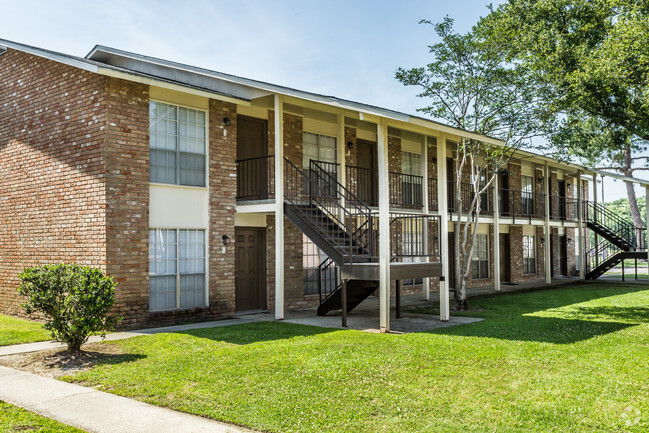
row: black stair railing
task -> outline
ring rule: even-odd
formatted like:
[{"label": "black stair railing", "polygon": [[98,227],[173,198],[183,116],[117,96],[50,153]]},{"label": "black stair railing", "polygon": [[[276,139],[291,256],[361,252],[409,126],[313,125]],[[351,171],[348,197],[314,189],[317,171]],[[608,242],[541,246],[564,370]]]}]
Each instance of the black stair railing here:
[{"label": "black stair railing", "polygon": [[622,251],[621,249],[607,239],[604,239],[595,246],[587,251],[585,257],[585,273],[588,274],[612,257]]},{"label": "black stair railing", "polygon": [[340,284],[340,276],[339,269],[335,262],[328,256],[326,259],[322,261],[318,267],[318,286],[320,299],[320,303],[323,303],[325,299],[337,290]]},{"label": "black stair railing", "polygon": [[327,167],[329,163],[324,163],[320,161],[310,160],[310,173],[311,183],[310,198],[311,202],[331,215],[338,215],[337,221],[348,235],[347,262],[352,263],[358,254],[359,246],[363,251],[362,257],[367,258],[376,257],[377,245],[377,236],[375,228],[375,218],[369,206],[338,181]]},{"label": "black stair railing", "polygon": [[635,249],[635,250],[646,249],[646,229],[637,227],[617,214],[598,203],[587,201],[584,204],[584,218],[589,222],[598,226],[610,236],[616,238],[616,240],[627,246],[628,250]]}]

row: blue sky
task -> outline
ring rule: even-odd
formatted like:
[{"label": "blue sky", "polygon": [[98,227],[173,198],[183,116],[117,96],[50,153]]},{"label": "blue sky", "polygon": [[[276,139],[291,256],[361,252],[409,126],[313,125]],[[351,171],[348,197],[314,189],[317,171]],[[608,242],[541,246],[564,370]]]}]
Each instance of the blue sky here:
[{"label": "blue sky", "polygon": [[[488,3],[499,4],[503,1],[461,0],[414,0],[392,1],[377,0],[279,1],[238,0],[222,1],[197,0],[189,1],[118,0],[106,1],[38,1],[23,0],[4,3],[0,17],[0,37],[83,57],[97,44],[104,45],[287,86],[358,101],[413,114],[426,102],[416,96],[416,89],[403,86],[393,78],[396,67],[423,66],[429,60],[427,45],[436,41],[432,26],[417,24],[421,18],[439,22],[446,14],[456,19],[456,30],[466,31],[486,12]],[[625,195],[621,182],[606,184],[607,199]]]}]

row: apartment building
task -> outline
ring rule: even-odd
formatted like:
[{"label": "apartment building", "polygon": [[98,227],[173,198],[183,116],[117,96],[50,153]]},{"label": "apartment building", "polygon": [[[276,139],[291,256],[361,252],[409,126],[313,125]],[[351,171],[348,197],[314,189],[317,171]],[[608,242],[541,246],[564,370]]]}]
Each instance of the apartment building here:
[{"label": "apartment building", "polygon": [[[279,319],[290,309],[314,308],[314,314],[346,314],[369,296],[380,296],[380,329],[390,330],[390,297],[438,295],[442,303],[440,318],[447,321],[449,294],[456,282],[453,270],[456,190],[468,201],[473,194],[470,184],[452,179],[455,143],[465,136],[499,146],[503,143],[423,118],[329,96],[315,94],[97,45],[86,57],[76,57],[0,39],[0,222],[0,313],[21,315],[18,274],[26,267],[55,262],[76,262],[102,268],[118,282],[116,310],[128,327],[207,319],[268,310]],[[519,150],[482,200],[477,240],[469,286],[501,286],[536,280],[547,283],[557,276],[596,277],[608,259],[636,256],[646,257],[643,231],[623,221],[611,228],[605,209],[597,203],[592,170]],[[589,229],[618,249],[608,257],[593,255]]]}]

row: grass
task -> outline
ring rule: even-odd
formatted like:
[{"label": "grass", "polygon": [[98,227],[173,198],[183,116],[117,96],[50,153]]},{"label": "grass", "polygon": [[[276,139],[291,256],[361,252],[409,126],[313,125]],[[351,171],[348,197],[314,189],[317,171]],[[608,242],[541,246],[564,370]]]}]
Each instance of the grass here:
[{"label": "grass", "polygon": [[81,433],[82,430],[77,429],[17,407],[4,402],[0,400],[0,433],[9,432],[16,432],[20,431],[46,433]]},{"label": "grass", "polygon": [[44,329],[42,324],[35,322],[4,315],[0,315],[0,346],[50,340],[51,338],[48,332]]},{"label": "grass", "polygon": [[115,344],[130,358],[116,359],[66,379],[150,403],[253,428],[275,432],[335,431],[340,432],[494,432],[555,432],[560,431],[583,432],[646,432],[649,428],[649,374],[646,361],[649,350],[649,291],[643,287],[599,284],[469,299],[476,311],[467,314],[485,318],[482,322],[423,333],[400,335],[371,334],[355,331],[340,331],[275,322],[241,325],[139,337],[105,344]]}]

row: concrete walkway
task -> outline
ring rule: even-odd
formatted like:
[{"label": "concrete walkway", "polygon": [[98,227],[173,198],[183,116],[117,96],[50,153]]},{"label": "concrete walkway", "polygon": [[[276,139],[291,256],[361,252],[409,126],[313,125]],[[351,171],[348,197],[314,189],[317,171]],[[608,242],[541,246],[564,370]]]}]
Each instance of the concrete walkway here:
[{"label": "concrete walkway", "polygon": [[253,432],[238,427],[159,407],[88,388],[7,368],[0,366],[0,400],[89,432],[104,433],[187,433],[207,432],[228,433]]},{"label": "concrete walkway", "polygon": [[[171,326],[154,328],[143,329],[135,331],[126,331],[107,334],[105,340],[98,336],[93,336],[89,338],[88,343],[107,341],[120,340],[140,336],[169,332],[180,332],[193,329],[197,329],[217,327],[273,320],[273,316],[267,313],[245,316],[238,318]],[[0,356],[10,355],[40,351],[52,349],[60,349],[68,347],[65,344],[53,341],[43,341],[41,342],[29,343],[6,346],[0,346]]]}]

